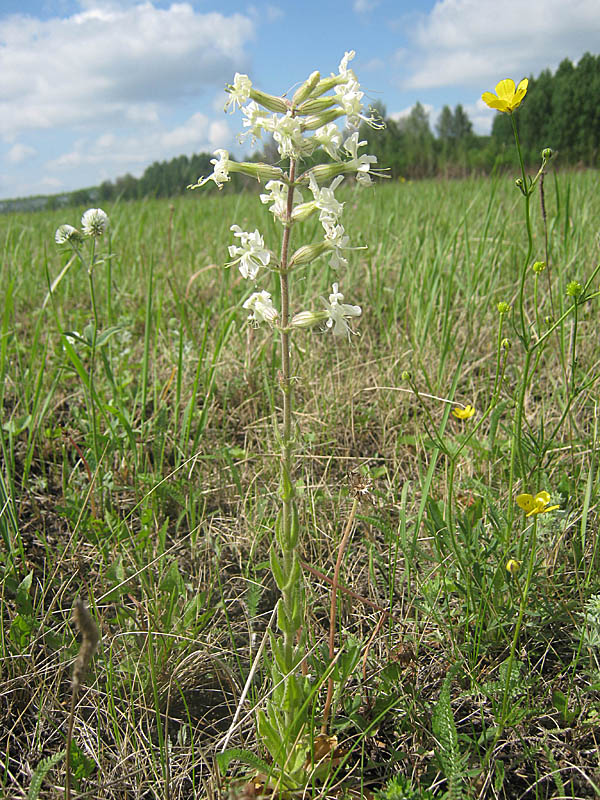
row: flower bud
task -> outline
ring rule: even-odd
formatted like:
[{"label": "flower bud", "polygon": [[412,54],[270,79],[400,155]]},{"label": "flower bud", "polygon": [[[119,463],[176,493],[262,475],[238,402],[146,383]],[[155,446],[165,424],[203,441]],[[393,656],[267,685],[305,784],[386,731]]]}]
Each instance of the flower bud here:
[{"label": "flower bud", "polygon": [[331,108],[337,101],[335,97],[327,96],[326,97],[314,98],[310,98],[297,107],[297,113],[302,114],[319,114]]},{"label": "flower bud", "polygon": [[312,97],[317,97],[324,94],[332,89],[339,84],[344,82],[343,78],[337,75],[336,76],[332,75],[331,77],[320,80],[315,87],[312,93]]},{"label": "flower bud", "polygon": [[546,262],[541,261],[537,261],[533,264],[532,268],[534,272],[538,274],[542,272],[546,269]]},{"label": "flower bud", "polygon": [[283,169],[260,162],[237,162],[231,161],[229,164],[229,172],[238,172],[249,176],[255,178],[259,181],[266,182],[270,180],[277,180],[281,178],[283,174]]},{"label": "flower bud", "polygon": [[267,94],[253,88],[250,91],[250,98],[264,107],[272,111],[285,114],[289,109],[289,102],[280,97]]},{"label": "flower bud", "polygon": [[304,83],[298,89],[293,96],[292,101],[292,106],[297,106],[309,97],[320,79],[320,74],[318,71],[314,71]]},{"label": "flower bud", "polygon": [[309,116],[302,119],[302,128],[305,130],[315,130],[343,116],[344,116],[344,110],[332,108],[321,113]]},{"label": "flower bud", "polygon": [[515,186],[520,189],[523,190],[523,182],[522,178],[516,178],[515,181]]},{"label": "flower bud", "polygon": [[328,311],[318,311],[314,312],[308,311],[302,311],[294,316],[291,321],[291,327],[298,328],[310,328],[327,320],[328,318]]},{"label": "flower bud", "polygon": [[57,228],[55,235],[55,242],[60,245],[70,242],[75,243],[75,244],[81,242],[83,238],[79,230],[68,224],[62,224]]},{"label": "flower bud", "polygon": [[309,174],[313,175],[319,185],[325,183],[341,174],[347,173],[347,163],[339,163],[319,164],[312,168],[302,176],[303,182],[307,182]]},{"label": "flower bud", "polygon": [[329,249],[328,243],[324,242],[301,246],[292,256],[290,262],[290,267],[302,265],[310,263]]},{"label": "flower bud", "polygon": [[314,201],[310,201],[299,204],[295,207],[292,212],[292,217],[293,221],[301,221],[307,219],[317,208],[317,203]]},{"label": "flower bud", "polygon": [[550,326],[553,322],[553,320],[552,316],[548,315],[545,316],[545,321],[546,325]]},{"label": "flower bud", "polygon": [[521,566],[521,562],[515,559],[509,559],[506,564],[506,569],[511,576],[515,576],[518,572]]},{"label": "flower bud", "polygon": [[502,315],[507,313],[509,312],[511,307],[509,303],[502,301],[497,304],[497,308],[498,312]]},{"label": "flower bud", "polygon": [[572,281],[567,284],[566,291],[567,296],[576,298],[580,296],[583,290],[582,285],[576,281]]},{"label": "flower bud", "polygon": [[512,348],[512,344],[509,338],[503,338],[500,344],[501,349],[507,351],[511,349]]},{"label": "flower bud", "polygon": [[553,156],[555,152],[550,148],[548,147],[543,149],[541,155],[543,160],[546,161],[550,160]]},{"label": "flower bud", "polygon": [[410,372],[406,370],[401,373],[401,379],[405,381],[409,381],[409,383],[412,379],[412,376]]}]

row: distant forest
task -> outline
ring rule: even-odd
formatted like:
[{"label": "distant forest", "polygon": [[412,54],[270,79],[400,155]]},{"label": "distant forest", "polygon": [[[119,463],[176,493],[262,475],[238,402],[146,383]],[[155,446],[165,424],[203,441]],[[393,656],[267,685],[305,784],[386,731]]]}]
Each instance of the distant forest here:
[{"label": "distant forest", "polygon": [[[378,164],[387,168],[392,178],[458,177],[473,174],[489,174],[499,169],[515,168],[512,125],[508,114],[497,113],[489,137],[473,134],[471,121],[461,105],[454,107],[444,106],[432,132],[427,112],[418,102],[408,116],[397,119],[389,118],[384,104],[375,104],[375,108],[387,124],[383,130],[374,130],[363,125],[360,138],[368,141],[366,152],[377,156]],[[527,95],[516,115],[525,160],[531,168],[539,164],[541,150],[546,147],[559,151],[560,164],[570,166],[595,167],[600,166],[600,57],[586,53],[575,66],[569,59],[563,60],[554,74],[545,69],[537,78],[530,77]],[[58,195],[0,201],[0,211],[48,209],[71,205],[100,204],[118,199],[137,199],[145,197],[169,197],[185,193],[187,185],[212,172],[211,154],[201,153],[192,156],[182,155],[169,161],[153,163],[138,179],[129,174],[97,186]],[[245,159],[275,164],[279,154],[270,141],[263,150]],[[239,191],[253,182],[234,174],[224,191]]]}]

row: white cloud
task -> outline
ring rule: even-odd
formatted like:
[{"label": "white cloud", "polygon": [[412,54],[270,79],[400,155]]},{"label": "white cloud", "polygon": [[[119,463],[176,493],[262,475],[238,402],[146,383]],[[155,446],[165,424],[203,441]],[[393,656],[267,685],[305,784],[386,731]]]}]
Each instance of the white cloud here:
[{"label": "white cloud", "polygon": [[196,113],[180,125],[166,131],[148,130],[143,133],[120,135],[114,131],[105,133],[95,138],[83,137],[77,140],[71,150],[45,164],[47,170],[64,173],[69,171],[86,169],[90,167],[102,168],[103,173],[115,176],[127,170],[140,175],[146,166],[154,161],[167,160],[185,153],[214,151],[218,146],[224,146],[233,141],[233,135],[226,121],[222,120],[215,121],[200,113]]},{"label": "white cloud", "polygon": [[13,141],[20,132],[35,129],[64,129],[70,126],[133,124],[156,124],[162,108],[170,108],[183,99],[191,100],[226,83],[234,71],[243,69],[246,64],[244,46],[254,35],[254,23],[242,14],[198,13],[188,2],[176,3],[167,8],[157,8],[150,1],[139,4],[94,2],[83,0],[81,12],[66,18],[43,20],[21,15],[9,16],[0,21],[0,76],[0,133],[6,141]]},{"label": "white cloud", "polygon": [[20,164],[37,153],[36,149],[30,146],[18,143],[15,143],[9,150],[6,157],[9,162],[13,164]]},{"label": "white cloud", "polygon": [[407,60],[405,52],[402,57],[412,73],[402,84],[407,88],[426,89],[445,86],[477,85],[490,90],[501,78],[510,77],[516,80],[530,74],[536,74],[548,66],[555,67],[565,56],[576,62],[586,50],[596,52],[600,33],[600,14],[597,0],[530,0],[526,3],[519,0],[471,0],[438,0],[430,13],[422,17],[412,37],[416,49]]},{"label": "white cloud", "polygon": [[379,0],[354,0],[353,8],[356,13],[366,13],[375,9],[379,3]]}]

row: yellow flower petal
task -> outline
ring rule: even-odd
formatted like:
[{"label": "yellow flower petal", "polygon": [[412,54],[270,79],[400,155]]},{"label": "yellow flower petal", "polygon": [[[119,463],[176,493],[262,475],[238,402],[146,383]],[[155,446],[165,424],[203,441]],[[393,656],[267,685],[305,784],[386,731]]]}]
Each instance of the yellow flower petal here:
[{"label": "yellow flower petal", "polygon": [[496,84],[496,93],[499,98],[509,103],[511,102],[514,96],[515,92],[515,82],[511,79],[505,79]]},{"label": "yellow flower petal", "polygon": [[517,496],[516,501],[518,506],[525,511],[527,517],[534,515],[559,509],[560,505],[555,505],[548,507],[551,497],[547,491],[543,490],[535,494],[535,497],[529,494],[522,494]]},{"label": "yellow flower petal", "polygon": [[535,502],[534,497],[530,494],[521,494],[516,497],[516,502],[519,507],[527,513],[529,513],[535,506]]},{"label": "yellow flower petal", "polygon": [[486,92],[482,94],[483,101],[490,107],[506,113],[510,113],[518,107],[522,101],[527,91],[528,85],[528,79],[523,79],[515,90],[515,82],[511,79],[505,79],[496,84],[496,95]]},{"label": "yellow flower petal", "polygon": [[456,417],[463,420],[469,419],[471,417],[475,414],[475,409],[472,405],[468,405],[464,408],[460,408],[458,407],[453,409],[452,414]]},{"label": "yellow flower petal", "polygon": [[482,94],[482,100],[490,107],[499,110],[504,111],[506,110],[504,101],[500,100],[497,96],[490,92],[486,92]]}]

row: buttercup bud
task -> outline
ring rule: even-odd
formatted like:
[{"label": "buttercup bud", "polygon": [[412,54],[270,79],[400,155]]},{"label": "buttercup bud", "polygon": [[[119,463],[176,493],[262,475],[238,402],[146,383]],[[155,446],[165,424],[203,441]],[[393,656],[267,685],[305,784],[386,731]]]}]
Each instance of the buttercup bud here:
[{"label": "buttercup bud", "polygon": [[566,292],[567,296],[576,298],[580,296],[583,290],[582,286],[579,282],[575,281],[571,281],[566,288]]},{"label": "buttercup bud", "polygon": [[543,149],[541,154],[544,161],[547,161],[551,159],[554,154],[553,150],[548,147]]},{"label": "buttercup bud", "polygon": [[508,313],[510,310],[510,304],[506,302],[502,301],[497,304],[497,308],[498,312],[502,315]]},{"label": "buttercup bud", "polygon": [[543,272],[546,268],[546,262],[541,261],[537,261],[533,264],[532,268],[534,272],[539,274],[539,273]]},{"label": "buttercup bud", "polygon": [[512,345],[512,344],[510,340],[511,339],[505,338],[501,341],[500,345],[501,349],[505,350],[506,351],[511,349]]},{"label": "buttercup bud", "polygon": [[513,577],[517,574],[521,566],[521,562],[515,559],[509,559],[506,565],[506,569]]},{"label": "buttercup bud", "polygon": [[401,375],[402,380],[407,381],[411,381],[412,377],[411,372],[404,370]]}]

